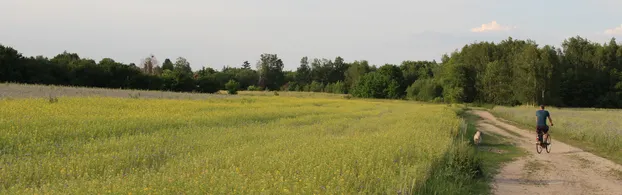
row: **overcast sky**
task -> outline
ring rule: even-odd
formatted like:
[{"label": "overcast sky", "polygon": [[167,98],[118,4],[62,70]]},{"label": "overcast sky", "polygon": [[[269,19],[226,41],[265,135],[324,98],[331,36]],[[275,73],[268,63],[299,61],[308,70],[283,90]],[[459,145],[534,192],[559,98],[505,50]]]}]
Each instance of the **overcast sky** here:
[{"label": "overcast sky", "polygon": [[522,39],[530,38],[541,44],[558,44],[566,38],[578,35],[603,43],[613,37],[622,38],[622,0],[534,0],[512,1],[488,0],[437,0],[433,1],[409,0],[333,0],[0,0],[0,44],[13,47],[26,56],[41,55],[51,57],[64,51],[77,53],[82,57],[97,60],[108,57],[124,63],[139,63],[141,59],[153,53],[161,63],[167,58],[173,60],[180,56],[185,57],[195,70],[203,66],[220,69],[224,65],[239,67],[246,59],[254,65],[262,53],[275,53],[284,61],[286,70],[296,69],[301,57],[333,59],[341,55],[346,61],[367,60],[376,65],[388,63],[398,64],[405,60],[439,60],[442,54],[450,52],[474,41],[499,41],[509,36]]}]

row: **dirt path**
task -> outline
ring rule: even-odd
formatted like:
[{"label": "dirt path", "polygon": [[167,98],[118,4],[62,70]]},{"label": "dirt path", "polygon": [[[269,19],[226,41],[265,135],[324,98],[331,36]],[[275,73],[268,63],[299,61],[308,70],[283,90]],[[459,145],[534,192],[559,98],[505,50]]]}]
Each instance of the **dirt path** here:
[{"label": "dirt path", "polygon": [[493,185],[495,194],[561,194],[565,195],[574,194],[622,194],[622,166],[605,159],[560,142],[555,139],[555,127],[551,127],[552,147],[551,153],[542,152],[542,154],[538,154],[535,149],[535,132],[520,129],[496,118],[488,112],[482,111],[471,111],[481,117],[477,125],[479,130],[484,132],[484,141],[486,132],[492,132],[509,138],[508,140],[527,150],[530,154],[503,166],[499,174],[495,177]]}]

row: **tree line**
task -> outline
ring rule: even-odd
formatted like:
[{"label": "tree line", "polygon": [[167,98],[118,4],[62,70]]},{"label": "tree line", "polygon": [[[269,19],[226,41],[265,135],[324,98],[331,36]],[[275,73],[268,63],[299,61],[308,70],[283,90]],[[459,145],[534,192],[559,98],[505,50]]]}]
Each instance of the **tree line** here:
[{"label": "tree line", "polygon": [[368,98],[407,99],[423,101],[462,103],[488,103],[500,105],[541,104],[570,107],[597,107],[622,108],[622,48],[613,37],[608,43],[599,44],[578,36],[564,40],[560,48],[547,45],[541,47],[532,40],[516,40],[510,37],[498,43],[482,42],[467,44],[459,50],[443,55],[440,63],[433,61],[404,61],[400,64],[371,65],[365,60],[347,62],[339,56],[334,59],[302,57],[297,70],[285,71],[283,61],[275,54],[261,54],[254,67],[246,60],[238,67],[225,66],[220,70],[205,67],[193,71],[188,61],[182,57],[172,60],[167,58],[161,64],[153,55],[142,59],[140,65],[119,63],[107,57],[97,62],[91,59],[82,58],[76,53],[63,52],[50,59],[42,56],[24,57],[15,49],[0,45],[0,82],[10,82],[112,88],[212,93],[226,89],[233,93],[239,88],[245,90],[303,91],[349,94],[355,97]]}]

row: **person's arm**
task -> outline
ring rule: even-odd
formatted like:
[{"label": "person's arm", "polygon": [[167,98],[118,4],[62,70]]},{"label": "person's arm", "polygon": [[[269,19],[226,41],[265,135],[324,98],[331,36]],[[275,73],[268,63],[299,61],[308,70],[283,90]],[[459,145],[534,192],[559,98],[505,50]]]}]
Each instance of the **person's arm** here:
[{"label": "person's arm", "polygon": [[549,121],[551,124],[551,126],[555,126],[554,125],[552,121],[552,119],[550,115],[550,114],[546,114],[549,116],[547,116],[549,120]]}]

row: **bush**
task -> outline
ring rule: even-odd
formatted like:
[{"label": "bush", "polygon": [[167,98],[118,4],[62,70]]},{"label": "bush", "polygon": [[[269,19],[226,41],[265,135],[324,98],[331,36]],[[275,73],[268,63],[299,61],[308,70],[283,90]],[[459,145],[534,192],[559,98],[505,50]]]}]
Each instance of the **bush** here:
[{"label": "bush", "polygon": [[312,92],[322,92],[324,89],[324,85],[321,83],[314,81],[309,85],[309,89],[310,88],[309,90]]},{"label": "bush", "polygon": [[333,84],[329,83],[325,85],[324,88],[323,92],[330,93],[334,92],[333,91]]},{"label": "bush", "polygon": [[252,85],[248,87],[247,90],[250,91],[261,91],[261,88],[254,85]]},{"label": "bush", "polygon": [[339,81],[337,82],[336,83],[332,85],[332,93],[341,94],[345,94],[346,92],[345,87],[345,83]]},{"label": "bush", "polygon": [[238,89],[239,91],[239,86],[240,86],[239,82],[238,82],[234,80],[228,80],[230,81],[225,84],[225,88],[226,88],[229,94],[237,94]]},{"label": "bush", "polygon": [[297,82],[289,82],[285,85],[284,86],[282,90],[285,91],[297,91],[298,88],[299,90],[299,86]]}]

